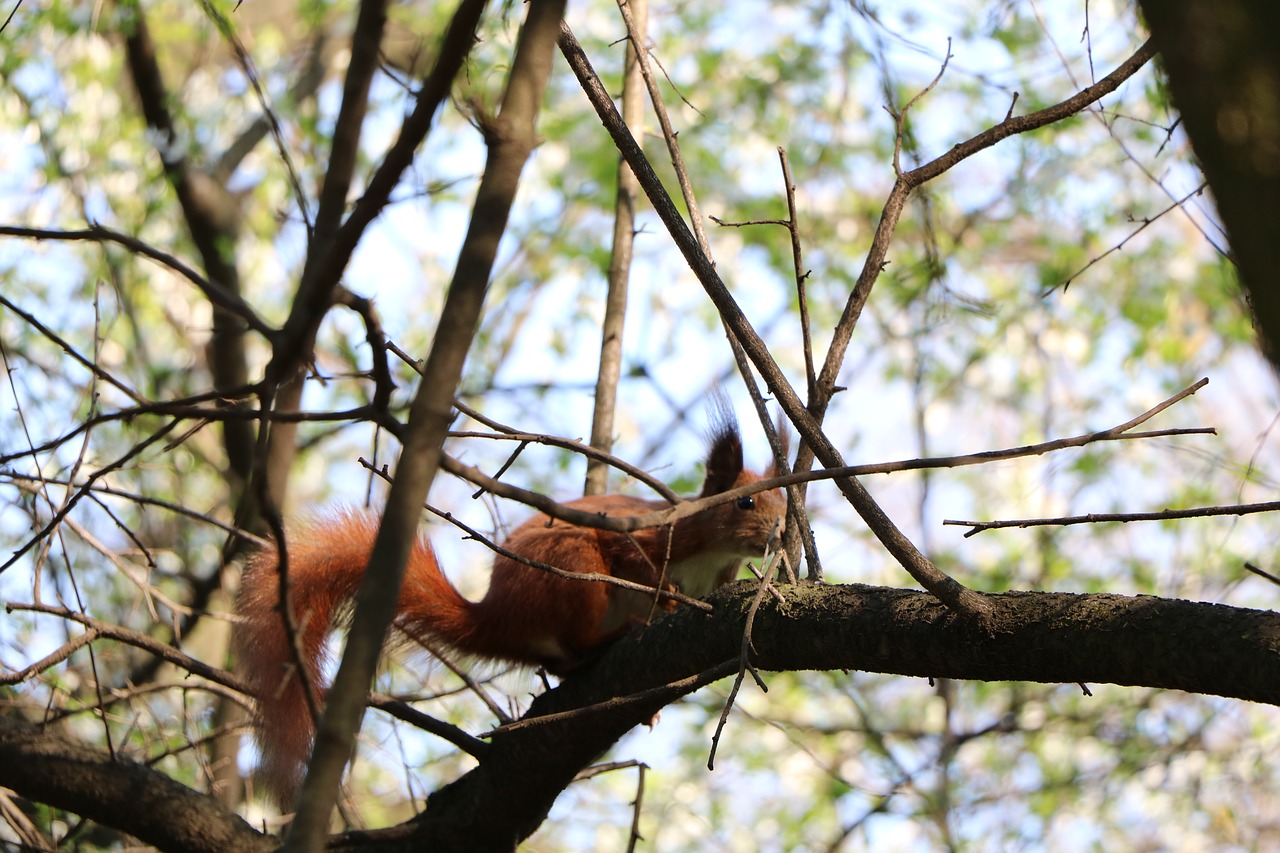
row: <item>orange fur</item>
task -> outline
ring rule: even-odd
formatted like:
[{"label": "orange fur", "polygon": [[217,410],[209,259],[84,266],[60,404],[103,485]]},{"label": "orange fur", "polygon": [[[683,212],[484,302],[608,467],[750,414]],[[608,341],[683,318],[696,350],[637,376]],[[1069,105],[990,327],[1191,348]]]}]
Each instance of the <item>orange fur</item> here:
[{"label": "orange fur", "polygon": [[[574,668],[651,614],[655,596],[604,584],[566,579],[498,554],[488,591],[478,603],[464,598],[442,573],[429,543],[421,537],[411,551],[397,609],[396,627],[405,634],[477,658],[541,666],[558,675]],[[539,514],[520,525],[503,545],[513,554],[571,572],[605,574],[654,588],[677,589],[699,597],[732,580],[743,558],[760,554],[782,531],[786,503],[778,492],[765,492],[703,511],[671,525],[621,533],[573,525]],[[279,610],[278,555],[272,548],[254,554],[247,564],[238,603],[237,653],[244,677],[258,698],[256,722],[262,757],[259,773],[270,791],[283,802],[289,798],[300,780],[313,736],[313,726]],[[363,577],[377,531],[379,518],[362,512],[336,511],[290,529],[288,536],[288,572],[291,606],[310,683],[318,684],[326,635],[349,609]],[[735,427],[722,425],[709,452],[703,497],[762,479],[743,467],[741,444]],[[619,495],[580,498],[566,505],[612,517],[627,517],[665,508],[666,503]],[[658,606],[671,610],[671,599],[663,599]]]}]

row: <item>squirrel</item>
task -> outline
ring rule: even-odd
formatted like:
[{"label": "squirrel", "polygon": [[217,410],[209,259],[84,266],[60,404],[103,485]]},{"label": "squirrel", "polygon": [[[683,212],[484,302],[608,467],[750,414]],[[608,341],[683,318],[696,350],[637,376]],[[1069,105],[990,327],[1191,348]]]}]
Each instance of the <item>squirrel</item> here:
[{"label": "squirrel", "polygon": [[[667,524],[624,533],[576,525],[538,514],[516,527],[502,548],[520,557],[576,573],[598,573],[640,584],[655,591],[641,592],[606,583],[569,580],[497,553],[487,594],[477,603],[464,598],[443,574],[427,539],[420,536],[411,550],[393,624],[398,633],[475,659],[539,667],[560,676],[583,664],[653,613],[657,588],[700,599],[735,578],[742,561],[777,543],[785,525],[786,501],[778,489],[738,498]],[[237,602],[239,622],[233,636],[241,673],[257,699],[255,725],[261,756],[258,775],[278,802],[288,802],[300,781],[315,733],[279,607],[278,553],[270,547],[255,552],[247,561]],[[317,685],[326,635],[349,611],[363,577],[381,519],[359,510],[338,509],[293,527],[288,534],[288,587],[306,675]],[[741,435],[731,417],[713,427],[700,497],[715,495],[765,478],[744,467]],[[634,516],[669,507],[666,502],[608,493],[569,501],[565,506],[614,518]],[[674,599],[657,597],[657,608],[675,609]]]}]

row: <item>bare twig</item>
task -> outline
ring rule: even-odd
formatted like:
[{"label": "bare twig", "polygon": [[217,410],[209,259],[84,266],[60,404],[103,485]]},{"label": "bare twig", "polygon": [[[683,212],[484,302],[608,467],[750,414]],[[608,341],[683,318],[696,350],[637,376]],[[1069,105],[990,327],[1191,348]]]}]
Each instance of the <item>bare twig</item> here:
[{"label": "bare twig", "polygon": [[638,766],[645,766],[643,763],[635,760],[608,762],[592,765],[584,769],[575,775],[574,780],[575,783],[587,780],[606,773]]},{"label": "bare twig", "polygon": [[335,302],[343,305],[360,315],[364,322],[366,331],[366,341],[371,349],[372,361],[371,371],[375,389],[374,396],[370,403],[372,409],[389,417],[390,400],[395,387],[386,355],[385,336],[376,310],[371,300],[357,295],[339,285],[335,290]]},{"label": "bare twig", "polygon": [[746,674],[749,672],[762,691],[767,692],[767,686],[752,664],[752,659],[755,649],[751,639],[753,623],[760,604],[767,592],[772,590],[771,580],[773,573],[770,567],[766,567],[761,573],[756,593],[748,610],[742,636],[739,659],[739,669],[729,694],[722,709],[712,741],[708,756],[707,765],[708,770],[714,770],[714,762],[720,739]]},{"label": "bare twig", "polygon": [[896,176],[901,177],[902,173],[900,158],[907,114],[912,107],[936,87],[944,75],[951,58],[951,37],[947,38],[947,51],[938,74],[928,85],[909,100],[899,111],[887,104],[885,108],[894,119],[896,127],[893,157],[893,167]]},{"label": "bare twig", "polygon": [[454,659],[448,650],[432,642],[425,635],[405,630],[407,634],[436,660],[457,677],[467,689],[483,703],[500,723],[509,722],[512,718],[504,708],[489,693],[481,682],[472,677],[463,665]]},{"label": "bare twig", "polygon": [[523,444],[540,444],[560,448],[581,454],[624,473],[657,492],[665,500],[673,504],[684,499],[668,486],[647,472],[623,460],[573,439],[568,439],[541,433],[526,433],[513,431],[488,433],[475,431],[453,430],[449,432],[449,438],[469,438],[495,440],[517,441]]},{"label": "bare twig", "polygon": [[640,815],[641,815],[647,765],[643,763],[637,763],[638,770],[636,795],[632,805],[632,821],[627,849],[628,853],[634,853],[639,843],[643,839],[639,830]]},{"label": "bare twig", "polygon": [[[456,398],[452,404],[459,412],[499,433],[509,436],[513,440],[519,440],[559,447],[585,455],[593,459],[598,459],[619,470],[654,490],[664,499],[673,504],[679,502],[682,498],[661,481],[647,472],[621,459],[575,440],[540,434],[524,433],[496,421]],[[451,435],[461,435],[461,433],[451,433]]]},{"label": "bare twig", "polygon": [[1201,194],[1207,186],[1207,181],[1202,181],[1197,187],[1181,198],[1174,201],[1165,208],[1151,216],[1143,219],[1140,225],[1117,243],[1102,253],[1089,260],[1085,265],[1067,277],[1060,285],[1056,285],[1042,293],[1042,297],[1046,297],[1059,287],[1065,291],[1070,285],[1074,281],[1095,265],[1114,253],[1121,251],[1126,244],[1149,226],[1170,212],[1181,207],[1192,197]]},{"label": "bare twig", "polygon": [[[890,192],[862,269],[835,329],[818,381],[823,396],[813,402],[812,410],[819,423],[823,418],[854,329],[874,284],[885,265],[889,246],[908,196],[914,189],[946,172],[962,161],[1010,136],[1035,130],[1076,114],[1117,88],[1134,74],[1155,55],[1154,45],[1149,41],[1104,79],[1059,103],[1027,115],[1012,116],[958,144],[941,156],[901,175]],[[798,459],[796,468],[804,467]]]},{"label": "bare twig", "polygon": [[[215,24],[224,39],[230,47],[253,90],[263,112],[261,118],[267,122],[280,159],[284,167],[297,207],[309,233],[313,228],[309,211],[299,175],[286,144],[279,120],[262,86],[260,76],[248,52],[236,33],[230,20],[209,0],[200,0],[201,7]],[[226,168],[225,162],[219,167]]]},{"label": "bare twig", "polygon": [[[788,218],[784,220],[760,220],[730,223],[711,217],[712,221],[723,226],[741,227],[745,225],[764,224],[781,225],[788,230],[791,244],[803,348],[806,369],[807,399],[814,400],[818,393],[814,365],[806,287],[809,272],[804,270],[795,196],[795,187],[786,150],[780,146],[778,150],[784,181],[784,188],[788,209]],[[798,559],[802,546],[809,568],[808,579],[820,583],[824,576],[811,526],[804,521],[806,491],[802,482],[788,488],[788,524],[785,536],[787,557],[786,567],[788,572],[793,572],[792,559]],[[778,454],[775,447],[775,457],[780,464],[786,462],[784,453]]]},{"label": "bare twig", "polygon": [[174,401],[153,402],[87,417],[63,435],[21,451],[0,455],[0,464],[51,450],[103,423],[114,421],[129,421],[141,415],[152,415],[172,418],[177,422],[192,420],[212,422],[237,422],[258,421],[276,423],[286,423],[376,420],[385,425],[387,419],[384,413],[368,405],[335,412],[266,412],[256,409],[224,407],[210,408],[199,405],[203,400],[228,405],[247,398],[260,386],[245,386],[228,393],[213,391]]},{"label": "bare twig", "polygon": [[148,447],[161,439],[174,429],[179,422],[174,420],[162,426],[123,455],[111,463],[98,469],[87,477],[85,483],[69,493],[63,505],[43,528],[13,553],[0,567],[1,574],[16,562],[29,550],[48,536],[87,492],[97,480],[122,467]]},{"label": "bare twig", "polygon": [[[84,356],[68,342],[30,313],[25,311],[0,294],[0,304],[17,314],[27,323],[59,347],[93,375],[107,382],[130,398],[137,402],[144,402],[145,398],[101,367],[97,362]],[[28,451],[21,454],[36,453],[35,445],[30,445]]]},{"label": "bare twig", "polygon": [[1280,578],[1275,575],[1260,568],[1248,562],[1244,562],[1244,568],[1252,573],[1261,577],[1280,587]]},{"label": "bare twig", "polygon": [[788,210],[788,218],[786,224],[791,241],[793,264],[796,281],[796,288],[809,399],[813,399],[817,392],[817,379],[815,373],[806,287],[806,283],[810,273],[804,269],[795,194],[796,190],[786,149],[780,146],[778,152],[784,180],[784,186]]},{"label": "bare twig", "polygon": [[11,674],[0,674],[0,686],[19,684],[61,663],[70,657],[75,651],[97,639],[102,634],[94,628],[89,628],[45,657]]},{"label": "bare twig", "polygon": [[[5,225],[0,227],[0,236],[11,236],[37,240],[84,241],[116,243],[134,253],[154,260],[197,286],[212,304],[242,318],[250,328],[270,339],[275,332],[237,293],[205,277],[175,256],[162,251],[139,239],[94,223],[89,228],[73,230],[39,228]],[[13,310],[20,311],[7,300],[3,302]],[[136,400],[142,399],[131,392],[126,392]]]}]

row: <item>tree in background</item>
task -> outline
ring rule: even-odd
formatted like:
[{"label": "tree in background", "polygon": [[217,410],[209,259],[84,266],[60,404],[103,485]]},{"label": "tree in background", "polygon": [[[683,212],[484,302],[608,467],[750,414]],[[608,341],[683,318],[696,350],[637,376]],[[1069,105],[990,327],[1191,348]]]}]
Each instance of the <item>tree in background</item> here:
[{"label": "tree in background", "polygon": [[[767,849],[1266,848],[1277,843],[1274,704],[1280,703],[1280,620],[1274,616],[1274,386],[1237,293],[1235,259],[1271,248],[1266,219],[1242,238],[1220,192],[1229,244],[1168,94],[1180,100],[1182,18],[1146,45],[1130,9],[800,5],[495,7],[466,0],[454,6],[230,3],[15,6],[3,32],[0,348],[7,374],[3,466],[0,775],[6,841],[34,848],[118,849],[132,837],[166,850],[273,849],[282,823],[253,793],[243,690],[228,657],[229,607],[244,555],[294,514],[331,502],[387,508],[372,571],[385,592],[357,610],[323,724],[335,744],[317,750],[288,842],[313,850],[335,829],[344,848],[529,849]],[[644,488],[609,466],[589,466],[574,435],[689,492],[696,487],[704,399],[718,387],[729,395],[762,462],[776,415],[798,437],[788,552],[804,583],[743,581],[714,595],[712,617],[686,606],[561,683],[489,666],[454,671],[409,654],[384,660],[336,815],[332,807],[365,704],[405,551],[427,503],[474,531],[437,519],[427,529],[451,574],[474,594],[483,588],[485,546],[522,518],[521,496]],[[1216,190],[1214,147],[1189,104],[1187,130]],[[1269,129],[1265,80],[1242,108],[1246,127]],[[1232,17],[1217,45],[1266,32]]]}]

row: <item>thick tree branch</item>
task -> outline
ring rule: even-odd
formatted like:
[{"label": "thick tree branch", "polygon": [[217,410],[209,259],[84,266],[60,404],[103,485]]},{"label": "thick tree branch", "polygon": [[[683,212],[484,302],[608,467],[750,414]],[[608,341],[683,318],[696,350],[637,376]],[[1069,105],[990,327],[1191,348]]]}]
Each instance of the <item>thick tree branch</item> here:
[{"label": "thick tree branch", "polygon": [[[1111,683],[1230,697],[1280,706],[1280,613],[1153,597],[1022,592],[983,596],[1003,629],[994,636],[951,612],[927,593],[862,585],[806,586],[780,587],[786,601],[763,599],[752,620],[753,666],[760,670],[859,670],[915,677],[1053,683]],[[536,699],[520,723],[498,730],[479,754],[480,766],[429,798],[425,812],[411,822],[385,830],[351,833],[333,840],[333,850],[421,849],[428,838],[434,851],[511,850],[538,827],[562,789],[629,730],[650,720],[661,707],[736,669],[737,659],[757,584],[742,581],[715,594],[713,616],[685,607],[613,645],[597,662]],[[178,850],[258,849],[257,836],[211,801],[162,776],[14,720],[0,717],[0,785],[124,830],[162,848]],[[169,797],[164,808],[137,809],[137,797]],[[197,820],[206,821],[195,841],[177,835]],[[193,816],[176,825],[173,816],[185,813],[189,797]]]},{"label": "thick tree branch", "polygon": [[73,742],[60,735],[56,727],[40,727],[12,716],[0,716],[0,787],[9,788],[25,798],[59,808],[120,830],[162,850],[186,853],[250,853],[277,849],[279,840],[259,832],[212,797],[188,788],[161,772],[122,758],[115,760],[102,751]]},{"label": "thick tree branch", "polygon": [[1280,176],[1276,165],[1280,150],[1280,5],[1242,0],[1146,0],[1140,3],[1168,79],[1169,90],[1216,201],[1253,314],[1264,353],[1280,370],[1280,287],[1275,286],[1275,270],[1280,267]]},{"label": "thick tree branch", "polygon": [[[1104,683],[1181,690],[1280,705],[1280,614],[1164,598],[1022,592],[982,596],[1004,628],[995,636],[958,617],[927,593],[862,585],[781,587],[786,602],[765,598],[753,618],[753,665],[760,670],[860,670],[918,677],[1054,683]],[[715,594],[713,617],[685,607],[614,645],[595,665],[535,700],[521,723],[497,731],[477,768],[429,798],[425,812],[413,821],[389,830],[346,834],[330,849],[368,851],[412,848],[430,838],[433,850],[510,850],[539,826],[557,795],[578,773],[633,727],[646,723],[659,708],[707,683],[701,675],[736,672],[736,662],[756,584],[742,581]],[[588,713],[565,713],[589,707]]]}]

